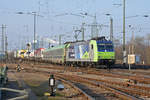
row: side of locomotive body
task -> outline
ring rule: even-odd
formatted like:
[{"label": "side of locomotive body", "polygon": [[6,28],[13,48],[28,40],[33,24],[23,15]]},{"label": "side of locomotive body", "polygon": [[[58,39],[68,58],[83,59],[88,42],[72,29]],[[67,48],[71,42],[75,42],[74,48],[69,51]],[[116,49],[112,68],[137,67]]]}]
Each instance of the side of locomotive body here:
[{"label": "side of locomotive body", "polygon": [[42,60],[46,61],[47,62],[55,63],[60,64],[64,64],[65,62],[65,57],[66,53],[65,55],[65,50],[67,46],[67,44],[63,44],[65,45],[61,45],[47,49],[46,48],[43,52],[43,56]]},{"label": "side of locomotive body", "polygon": [[110,65],[114,64],[115,60],[115,55],[113,45],[114,44],[110,41],[108,41],[104,39],[99,38],[101,39],[92,39],[88,41],[82,41],[78,42],[70,43],[68,48],[66,50],[66,64],[81,65],[85,66],[92,65]]}]

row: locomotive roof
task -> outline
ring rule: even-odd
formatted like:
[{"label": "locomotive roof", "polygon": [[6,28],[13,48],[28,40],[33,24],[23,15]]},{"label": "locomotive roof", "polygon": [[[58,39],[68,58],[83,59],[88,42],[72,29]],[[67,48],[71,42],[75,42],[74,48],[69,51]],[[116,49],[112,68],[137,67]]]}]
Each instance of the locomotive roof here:
[{"label": "locomotive roof", "polygon": [[53,50],[65,48],[67,44],[63,44],[65,45],[60,45],[53,47],[45,49],[44,52]]},{"label": "locomotive roof", "polygon": [[101,36],[103,37],[97,37],[90,39],[86,41],[85,40],[73,41],[66,42],[63,44],[76,43],[83,43],[93,40],[105,41],[109,41],[104,37],[106,36]]},{"label": "locomotive roof", "polygon": [[74,43],[81,42],[87,42],[84,40],[81,40],[77,41],[73,41],[65,42],[64,44]]},{"label": "locomotive roof", "polygon": [[106,39],[105,36],[103,36],[101,37],[92,38],[92,39],[86,41],[84,40],[76,41],[72,41],[64,43],[65,44],[85,44],[92,40],[95,40],[99,43],[112,43],[112,41]]},{"label": "locomotive roof", "polygon": [[89,40],[96,40],[107,41],[105,37],[106,36],[101,36],[103,37],[96,37]]},{"label": "locomotive roof", "polygon": [[101,41],[97,41],[97,43],[112,43],[112,41],[103,41],[99,40]]}]

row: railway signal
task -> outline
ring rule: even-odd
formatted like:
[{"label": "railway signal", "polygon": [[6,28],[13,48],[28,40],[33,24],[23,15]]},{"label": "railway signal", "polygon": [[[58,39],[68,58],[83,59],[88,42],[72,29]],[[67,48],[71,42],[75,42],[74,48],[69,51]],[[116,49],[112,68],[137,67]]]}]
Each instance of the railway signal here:
[{"label": "railway signal", "polygon": [[55,79],[53,74],[51,74],[49,78],[49,82],[50,90],[51,93],[50,94],[51,96],[55,96],[54,90],[55,84]]}]

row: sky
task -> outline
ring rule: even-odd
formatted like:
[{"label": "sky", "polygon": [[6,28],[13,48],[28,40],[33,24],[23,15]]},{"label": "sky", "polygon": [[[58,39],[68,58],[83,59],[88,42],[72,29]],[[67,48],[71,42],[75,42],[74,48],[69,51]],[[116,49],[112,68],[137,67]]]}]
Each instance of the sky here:
[{"label": "sky", "polygon": [[[98,29],[100,29],[99,36],[104,36],[109,37],[109,28],[110,18],[111,17],[104,15],[109,13],[113,19],[114,25],[114,38],[122,40],[122,23],[123,25],[122,16],[122,4],[123,0],[0,0],[0,25],[4,24],[8,27],[6,29],[6,33],[8,36],[8,41],[9,49],[14,48],[19,48],[25,42],[32,41],[33,39],[33,15],[30,15],[26,13],[36,12],[43,17],[38,17],[36,22],[36,34],[40,37],[51,38],[57,40],[58,40],[58,35],[62,34],[66,34],[63,37],[63,42],[67,41],[74,40],[74,34],[73,29],[80,29],[83,22],[87,24],[88,25],[92,23],[93,21],[93,17],[88,16],[83,17],[71,15],[65,15],[66,13],[71,14],[75,14],[79,15],[81,13],[87,13],[92,16],[96,14],[97,20],[97,22],[101,25],[105,25],[108,27],[102,27]],[[150,0],[126,0],[126,37],[128,40],[131,36],[131,31],[133,30],[136,36],[145,36],[150,33],[150,17],[146,18],[142,16],[145,15],[150,15],[150,10],[149,3],[150,5]],[[90,28],[90,27],[86,26],[85,29],[85,36],[87,40],[91,35]],[[20,15],[16,13],[19,12],[24,12],[24,14]],[[81,39],[81,34],[79,34],[79,39]],[[130,25],[134,28],[129,28],[129,24]],[[1,34],[1,29],[0,32]]]}]

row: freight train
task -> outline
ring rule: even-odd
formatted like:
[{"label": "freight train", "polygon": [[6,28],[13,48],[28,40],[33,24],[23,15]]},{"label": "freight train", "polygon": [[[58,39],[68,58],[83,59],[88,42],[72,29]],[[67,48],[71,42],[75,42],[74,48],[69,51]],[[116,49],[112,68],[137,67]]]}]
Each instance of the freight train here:
[{"label": "freight train", "polygon": [[100,37],[98,38],[94,38],[87,41],[83,41],[69,42],[65,43],[65,44],[50,48],[43,51],[43,56],[42,60],[45,61],[53,63],[69,65],[90,66],[103,65],[112,66],[115,62],[115,53],[114,49],[113,42],[105,39],[105,37]]}]

